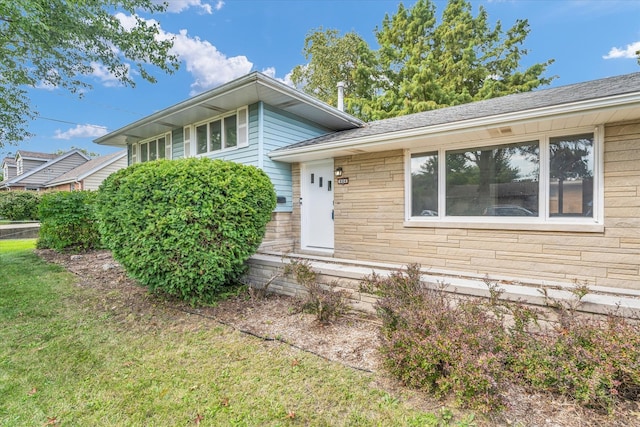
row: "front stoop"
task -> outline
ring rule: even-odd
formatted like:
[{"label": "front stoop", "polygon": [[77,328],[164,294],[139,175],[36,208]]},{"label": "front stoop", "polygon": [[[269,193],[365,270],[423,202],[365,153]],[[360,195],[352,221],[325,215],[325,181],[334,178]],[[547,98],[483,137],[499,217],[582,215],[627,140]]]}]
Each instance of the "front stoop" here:
[{"label": "front stoop", "polygon": [[[326,284],[333,283],[337,285],[336,289],[342,289],[348,292],[353,307],[358,310],[370,312],[374,310],[376,297],[359,291],[361,280],[374,272],[379,275],[384,276],[403,268],[403,265],[358,261],[317,256],[294,254],[266,253],[257,253],[249,259],[245,281],[252,286],[261,287],[270,280],[269,290],[281,294],[293,296],[304,294],[304,288],[297,284],[293,278],[282,276],[283,267],[294,259],[303,259],[308,261],[312,269],[319,273],[319,283]],[[575,298],[571,291],[576,285],[572,283],[555,283],[506,277],[481,277],[450,272],[434,272],[424,268],[422,278],[424,284],[435,286],[447,285],[445,291],[467,296],[486,298],[490,297],[489,284],[495,283],[502,292],[501,298],[542,308],[549,308],[548,301],[551,300],[569,303]],[[640,318],[640,290],[590,286],[590,292],[582,298],[578,311],[588,314],[602,315],[614,313],[621,316],[632,318]],[[542,293],[542,289],[546,289],[546,296]]]}]

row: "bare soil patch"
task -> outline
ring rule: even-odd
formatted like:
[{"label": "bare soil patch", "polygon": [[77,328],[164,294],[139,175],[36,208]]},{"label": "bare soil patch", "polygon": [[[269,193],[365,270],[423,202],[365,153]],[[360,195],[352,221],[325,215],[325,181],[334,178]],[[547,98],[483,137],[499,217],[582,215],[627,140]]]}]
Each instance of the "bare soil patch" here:
[{"label": "bare soil patch", "polygon": [[[330,324],[323,325],[317,322],[313,315],[298,312],[292,299],[284,296],[270,295],[264,298],[252,298],[247,294],[221,302],[215,307],[192,307],[183,303],[149,294],[147,290],[128,277],[122,268],[112,257],[110,251],[93,251],[81,254],[62,254],[47,250],[37,250],[37,254],[44,260],[60,265],[78,276],[78,286],[98,290],[100,296],[90,309],[108,312],[115,321],[128,324],[135,323],[137,327],[148,329],[167,327],[188,331],[219,324],[224,324],[262,339],[279,341],[335,362],[372,373],[374,385],[426,411],[436,412],[448,404],[404,387],[386,376],[380,367],[377,334],[379,323],[375,317],[365,313],[353,312]],[[487,417],[477,415],[474,422],[479,426],[555,426],[577,427],[590,426],[640,426],[640,404],[636,402],[624,402],[611,414],[603,414],[581,407],[562,397],[530,393],[517,386],[508,392],[509,407],[504,412]],[[462,419],[465,413],[460,411],[457,418]]]}]

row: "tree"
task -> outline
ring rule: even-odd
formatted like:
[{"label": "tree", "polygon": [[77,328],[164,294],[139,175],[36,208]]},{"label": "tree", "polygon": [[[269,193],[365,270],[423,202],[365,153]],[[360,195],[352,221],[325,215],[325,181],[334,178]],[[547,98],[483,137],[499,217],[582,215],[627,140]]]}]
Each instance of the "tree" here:
[{"label": "tree", "polygon": [[340,82],[344,83],[346,108],[358,110],[357,99],[369,99],[373,97],[372,86],[359,84],[362,80],[361,75],[369,75],[375,72],[375,58],[366,41],[355,32],[350,32],[341,37],[336,29],[318,29],[307,34],[303,51],[306,60],[310,60],[308,64],[295,66],[292,72],[291,79],[296,86],[331,105],[337,105],[337,84]]},{"label": "tree", "polygon": [[[374,30],[380,49],[373,51],[361,44],[358,50],[345,48],[347,34],[341,40],[334,30],[330,39],[320,37],[317,31],[308,35],[305,44],[305,54],[308,60],[306,82],[317,81],[312,74],[331,75],[330,68],[337,66],[334,62],[346,57],[350,76],[353,80],[349,87],[353,92],[346,92],[347,111],[365,120],[375,120],[471,102],[531,90],[551,82],[552,78],[542,76],[553,60],[535,64],[522,71],[519,62],[528,52],[522,46],[530,31],[527,20],[519,20],[504,33],[500,21],[491,29],[485,8],[480,7],[477,16],[473,16],[470,3],[466,0],[449,0],[438,23],[434,0],[419,0],[409,9],[401,3],[393,16],[385,15],[381,27]],[[307,86],[303,80],[303,89],[313,94],[335,92],[335,84],[318,83]]]},{"label": "tree", "polygon": [[[166,4],[159,4],[152,0],[98,0],[94,1],[60,0],[18,0],[0,2],[0,148],[8,143],[16,143],[31,135],[26,128],[28,120],[35,118],[37,113],[30,104],[27,89],[40,85],[61,87],[77,94],[92,86],[82,78],[92,73],[98,67],[103,67],[124,85],[135,86],[132,70],[148,81],[155,83],[155,79],[148,69],[149,64],[167,72],[174,72],[178,67],[177,57],[168,52],[174,43],[171,39],[159,40],[159,25],[154,21],[143,20],[137,14],[142,12],[157,13],[166,10]],[[116,10],[132,14],[133,25],[124,24],[115,14]]]}]

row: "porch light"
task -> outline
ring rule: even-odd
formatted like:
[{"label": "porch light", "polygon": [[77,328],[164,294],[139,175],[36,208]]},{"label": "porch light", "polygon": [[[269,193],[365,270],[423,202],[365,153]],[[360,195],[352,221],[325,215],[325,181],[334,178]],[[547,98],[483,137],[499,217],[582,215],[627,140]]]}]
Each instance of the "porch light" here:
[{"label": "porch light", "polygon": [[335,169],[335,176],[338,177],[342,176],[343,172],[343,171],[342,167],[339,167]]}]

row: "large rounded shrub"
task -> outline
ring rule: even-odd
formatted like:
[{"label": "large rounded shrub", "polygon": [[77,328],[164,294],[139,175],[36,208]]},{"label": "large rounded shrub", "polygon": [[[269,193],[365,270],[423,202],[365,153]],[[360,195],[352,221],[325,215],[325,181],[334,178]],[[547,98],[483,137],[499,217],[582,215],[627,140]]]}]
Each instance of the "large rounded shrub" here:
[{"label": "large rounded shrub", "polygon": [[97,213],[103,241],[130,275],[153,290],[161,291],[192,302],[209,302],[243,271],[244,262],[258,249],[276,203],[275,193],[272,184],[266,174],[258,168],[220,160],[190,158],[178,160],[162,160],[137,164],[112,174],[99,188]]},{"label": "large rounded shrub", "polygon": [[10,191],[8,192],[0,192],[0,218],[2,218],[13,221],[28,220],[38,220],[38,206],[40,199],[39,194],[31,191]]}]

